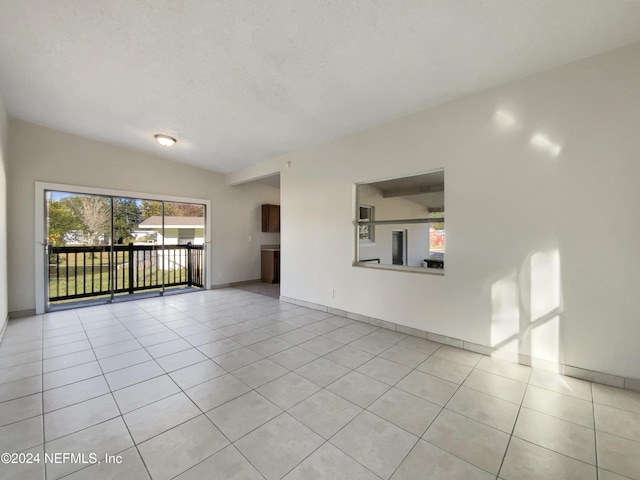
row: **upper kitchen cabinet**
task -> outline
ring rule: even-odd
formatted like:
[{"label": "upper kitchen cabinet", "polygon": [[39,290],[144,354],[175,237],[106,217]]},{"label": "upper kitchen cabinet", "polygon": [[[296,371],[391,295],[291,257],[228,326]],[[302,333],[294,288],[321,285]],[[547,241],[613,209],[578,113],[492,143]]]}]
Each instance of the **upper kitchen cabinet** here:
[{"label": "upper kitchen cabinet", "polygon": [[280,205],[275,205],[266,204],[262,206],[262,232],[280,232]]}]

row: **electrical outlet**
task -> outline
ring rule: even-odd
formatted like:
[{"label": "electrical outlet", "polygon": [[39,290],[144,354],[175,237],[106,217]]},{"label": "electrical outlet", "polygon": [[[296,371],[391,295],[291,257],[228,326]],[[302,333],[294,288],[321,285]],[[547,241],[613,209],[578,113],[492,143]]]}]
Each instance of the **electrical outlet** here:
[{"label": "electrical outlet", "polygon": [[333,289],[329,289],[329,293],[331,298],[335,298],[335,290]]},{"label": "electrical outlet", "polygon": [[252,236],[249,236],[248,239],[249,242],[252,242]]}]

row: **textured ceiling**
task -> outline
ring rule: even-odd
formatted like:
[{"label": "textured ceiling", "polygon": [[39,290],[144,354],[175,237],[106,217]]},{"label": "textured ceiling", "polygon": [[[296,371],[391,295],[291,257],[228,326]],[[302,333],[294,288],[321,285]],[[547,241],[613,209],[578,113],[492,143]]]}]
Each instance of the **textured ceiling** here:
[{"label": "textured ceiling", "polygon": [[[89,137],[169,157],[222,172],[230,172],[492,86],[628,44],[640,41],[640,3],[614,0],[324,0],[226,1],[182,0],[3,0],[0,9],[0,83],[11,116]],[[161,132],[175,136],[180,142],[170,150],[156,145],[152,134]]]}]

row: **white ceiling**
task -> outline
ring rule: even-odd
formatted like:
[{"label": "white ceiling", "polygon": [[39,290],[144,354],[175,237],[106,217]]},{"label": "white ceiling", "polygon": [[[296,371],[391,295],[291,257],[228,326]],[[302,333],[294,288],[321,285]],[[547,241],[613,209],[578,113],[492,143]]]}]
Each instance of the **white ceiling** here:
[{"label": "white ceiling", "polygon": [[[492,86],[628,44],[640,41],[640,2],[612,0],[277,0],[273,1],[243,0],[224,1],[198,0],[3,0],[0,9],[0,84],[11,116],[89,137],[169,157],[222,172],[230,172]],[[179,143],[169,151],[156,144],[152,135],[160,132],[175,136]]]},{"label": "white ceiling", "polygon": [[444,176],[444,171],[434,172],[435,173],[417,175],[408,177],[401,177],[377,182],[373,182],[363,185],[375,188],[380,195],[384,198],[394,198],[401,197],[405,200],[413,202],[428,209],[437,208],[444,208],[444,189],[445,185]]},{"label": "white ceiling", "polygon": [[401,177],[380,181],[367,183],[366,185],[372,186],[378,190],[384,198],[388,195],[393,196],[404,196],[417,193],[416,191],[423,189],[434,189],[434,191],[442,191],[444,188],[444,170],[432,173]]}]

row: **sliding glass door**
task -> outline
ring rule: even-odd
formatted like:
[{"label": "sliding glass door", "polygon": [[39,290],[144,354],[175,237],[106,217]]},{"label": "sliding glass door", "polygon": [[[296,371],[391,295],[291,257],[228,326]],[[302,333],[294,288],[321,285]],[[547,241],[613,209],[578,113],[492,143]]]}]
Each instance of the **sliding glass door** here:
[{"label": "sliding glass door", "polygon": [[159,295],[204,288],[205,269],[205,209],[204,205],[47,190],[46,195],[47,255],[48,264],[46,286],[48,310],[86,303],[104,303],[137,296]]}]

